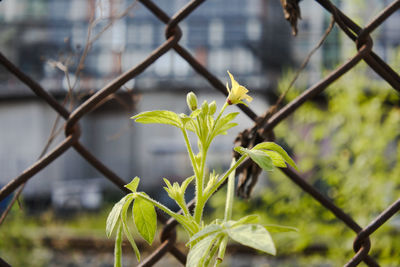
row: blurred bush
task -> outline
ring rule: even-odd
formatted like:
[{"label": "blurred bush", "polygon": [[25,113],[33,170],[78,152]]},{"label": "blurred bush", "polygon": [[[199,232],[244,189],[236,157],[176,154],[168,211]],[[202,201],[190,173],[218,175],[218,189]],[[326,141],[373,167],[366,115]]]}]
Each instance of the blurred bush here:
[{"label": "blurred bush", "polygon": [[[289,119],[279,125],[275,130],[276,136],[283,138],[276,140],[288,151],[292,152],[304,178],[352,217],[361,227],[365,227],[381,212],[400,196],[400,123],[399,95],[384,82],[371,79],[364,72],[352,70],[351,76],[346,75],[327,89],[325,94],[299,108]],[[262,215],[264,223],[273,223],[293,226],[299,229],[298,233],[284,233],[274,236],[278,249],[278,255],[298,256],[300,264],[304,259],[307,263],[320,262],[318,258],[335,266],[344,265],[354,254],[352,247],[355,234],[310,196],[295,185],[279,170],[268,174],[267,187],[260,189],[247,201],[239,201],[235,203],[236,216],[256,213]],[[371,236],[372,247],[370,254],[385,266],[400,266],[400,238],[396,238],[400,232],[400,216],[396,215]],[[224,198],[220,195],[214,198],[212,205],[217,212],[222,212]],[[287,101],[293,100],[300,93],[301,89],[292,89],[287,96]],[[291,79],[285,78],[280,82],[280,88],[285,89]]]}]

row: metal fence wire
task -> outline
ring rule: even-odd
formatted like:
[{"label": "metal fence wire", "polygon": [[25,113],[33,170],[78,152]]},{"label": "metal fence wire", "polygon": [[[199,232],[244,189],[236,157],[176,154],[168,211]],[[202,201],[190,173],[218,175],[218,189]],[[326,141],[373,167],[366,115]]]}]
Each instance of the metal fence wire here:
[{"label": "metal fence wire", "polygon": [[[226,95],[225,85],[197,61],[179,42],[182,36],[182,32],[178,25],[206,0],[193,0],[171,17],[150,0],[138,0],[155,16],[166,25],[165,32],[166,41],[153,51],[144,61],[122,74],[92,96],[71,112],[59,103],[36,82],[7,59],[4,55],[0,53],[0,61],[3,66],[49,105],[65,120],[65,139],[55,147],[0,190],[0,201],[15,191],[36,174],[51,163],[69,149],[73,148],[94,167],[123,191],[128,191],[124,186],[125,182],[84,147],[80,141],[80,132],[79,121],[86,115],[102,104],[103,100],[118,90],[128,81],[139,75],[164,54],[171,50],[175,50],[195,71],[203,77],[217,90]],[[318,4],[333,16],[335,22],[339,27],[356,45],[357,51],[353,56],[330,73],[324,78],[309,88],[294,100],[282,107],[260,117],[249,108],[244,106],[238,106],[249,117],[256,122],[256,130],[261,138],[270,139],[276,126],[294,112],[308,100],[324,91],[328,86],[363,60],[396,91],[400,92],[400,77],[389,65],[373,52],[373,41],[370,34],[375,30],[400,7],[400,0],[394,1],[376,16],[372,21],[362,28],[346,15],[329,0],[315,0]],[[371,243],[369,237],[395,214],[400,210],[400,198],[384,210],[371,222],[364,229],[350,216],[305,180],[302,175],[289,168],[284,168],[280,170],[296,185],[330,211],[349,228],[354,231],[356,235],[353,246],[355,254],[344,266],[356,266],[363,261],[369,266],[380,266],[369,254]],[[175,220],[159,217],[164,225],[160,236],[161,244],[155,251],[140,263],[140,266],[151,266],[162,258],[165,254],[170,253],[184,265],[187,256],[176,247],[176,235],[175,228],[177,224]],[[293,3],[297,5],[298,1],[280,1],[287,4]],[[0,265],[9,266],[5,261],[1,260]]]}]

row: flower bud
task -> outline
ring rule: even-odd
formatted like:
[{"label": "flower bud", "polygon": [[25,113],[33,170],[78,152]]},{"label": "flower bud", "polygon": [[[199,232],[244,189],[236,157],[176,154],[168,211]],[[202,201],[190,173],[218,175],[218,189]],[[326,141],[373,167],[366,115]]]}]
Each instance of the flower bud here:
[{"label": "flower bud", "polygon": [[198,104],[196,95],[192,92],[189,92],[187,95],[187,104],[189,108],[191,111],[195,111],[197,108],[197,104]]},{"label": "flower bud", "polygon": [[209,105],[209,115],[212,115],[216,112],[217,106],[215,101],[212,101]]},{"label": "flower bud", "polygon": [[207,103],[206,99],[203,103],[201,108],[203,112],[203,114],[207,115],[209,111],[208,101]]}]

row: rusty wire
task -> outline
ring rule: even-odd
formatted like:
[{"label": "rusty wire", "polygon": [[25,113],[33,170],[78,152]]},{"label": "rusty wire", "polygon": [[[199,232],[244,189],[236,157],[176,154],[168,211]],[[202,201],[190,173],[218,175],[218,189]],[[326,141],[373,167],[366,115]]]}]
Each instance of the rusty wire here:
[{"label": "rusty wire", "polygon": [[[200,75],[205,79],[217,90],[226,95],[227,94],[224,84],[213,75],[192,56],[189,51],[179,44],[182,34],[178,24],[206,0],[193,0],[179,10],[174,16],[170,17],[151,0],[138,0],[166,26],[165,31],[166,41],[153,51],[145,60],[116,78],[80,105],[71,113],[55,100],[45,89],[17,67],[0,52],[0,63],[11,73],[27,86],[65,120],[65,139],[58,144],[55,148],[42,157],[18,176],[13,179],[0,190],[0,200],[2,200],[69,149],[73,148],[96,169],[123,191],[128,192],[124,186],[126,182],[106,166],[81,144],[79,140],[81,134],[79,124],[80,119],[104,103],[104,100],[119,89],[128,81],[139,75],[164,54],[173,49]],[[353,56],[295,99],[275,112],[257,128],[260,136],[266,138],[276,126],[294,112],[307,101],[323,91],[331,84],[354,67],[361,61],[365,61],[369,66],[373,70],[397,91],[400,92],[400,77],[389,65],[373,52],[373,42],[370,34],[377,28],[400,7],[400,0],[394,1],[389,5],[363,28],[359,26],[339,9],[330,0],[316,0],[321,6],[333,16],[335,22],[340,28],[355,44],[358,51]],[[345,266],[357,266],[362,260],[369,266],[380,266],[368,253],[372,245],[369,238],[374,232],[400,210],[400,198],[375,218],[370,224],[363,228],[349,215],[311,185],[299,174],[290,168],[282,168],[282,172],[296,185],[331,212],[349,228],[357,234],[354,243],[354,257],[347,262]],[[175,247],[176,237],[175,228],[177,224],[175,220],[159,217],[164,226],[160,236],[161,245],[149,256],[141,262],[140,266],[152,266],[166,254],[170,253],[179,261],[184,264],[187,256]],[[238,107],[255,122],[259,117],[248,107],[242,105]],[[4,260],[0,259],[0,265],[9,266]],[[191,206],[195,205],[192,200]]]}]

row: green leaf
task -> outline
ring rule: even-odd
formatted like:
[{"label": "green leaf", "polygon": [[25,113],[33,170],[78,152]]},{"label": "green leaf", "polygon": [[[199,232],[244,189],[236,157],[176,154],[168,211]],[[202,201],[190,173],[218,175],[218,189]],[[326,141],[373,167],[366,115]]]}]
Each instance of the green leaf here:
[{"label": "green leaf", "polygon": [[107,218],[106,225],[106,233],[107,237],[110,237],[114,230],[119,218],[124,204],[128,196],[132,194],[129,194],[121,199],[121,200],[114,205],[112,209]]},{"label": "green leaf", "polygon": [[235,151],[242,155],[247,155],[258,165],[263,169],[267,171],[271,171],[273,168],[273,162],[269,155],[263,150],[257,150],[253,149],[251,150],[244,148],[240,146],[238,146],[234,148]]},{"label": "green leaf", "polygon": [[278,225],[270,224],[263,224],[264,227],[271,233],[288,232],[298,232],[298,229],[294,227]]},{"label": "green leaf", "polygon": [[216,242],[221,236],[222,235],[220,235],[216,234],[207,236],[203,239],[194,245],[189,251],[186,266],[189,267],[202,267],[204,266],[204,262],[208,257],[211,249],[212,249]]},{"label": "green leaf", "polygon": [[140,178],[136,176],[130,183],[124,186],[125,187],[132,191],[134,193],[136,193],[140,180]]},{"label": "green leaf", "polygon": [[140,261],[140,253],[138,248],[130,231],[127,222],[127,213],[128,209],[134,198],[133,195],[131,198],[127,199],[127,200],[124,204],[122,209],[121,216],[122,225],[124,233],[127,237],[135,253],[137,260]]},{"label": "green leaf", "polygon": [[286,168],[287,166],[283,157],[278,153],[274,151],[265,150],[261,150],[265,153],[271,158],[273,165],[277,166],[278,167]]},{"label": "green leaf", "polygon": [[229,129],[237,125],[236,123],[229,123],[233,120],[233,118],[234,120],[239,113],[237,112],[233,112],[235,113],[230,113],[220,118],[217,122],[214,127],[214,130],[212,134],[212,138],[213,138],[218,135],[223,134]]},{"label": "green leaf", "polygon": [[190,246],[202,239],[209,235],[210,235],[223,231],[223,228],[219,225],[215,224],[211,224],[204,227],[204,228],[196,233],[191,237],[189,241],[186,245],[187,247],[188,245]]},{"label": "green leaf", "polygon": [[260,216],[258,215],[250,215],[243,217],[237,221],[232,224],[232,227],[234,227],[245,224],[254,224],[259,222],[260,220]]},{"label": "green leaf", "polygon": [[220,118],[219,122],[222,124],[225,124],[231,121],[236,118],[239,113],[240,112],[234,112],[230,113]]},{"label": "green leaf", "polygon": [[121,267],[122,265],[122,235],[121,226],[119,223],[118,227],[115,241],[114,254],[114,267]]},{"label": "green leaf", "polygon": [[194,180],[195,176],[194,175],[187,178],[182,182],[181,189],[184,195],[185,193],[187,188],[190,183]]},{"label": "green leaf", "polygon": [[244,154],[248,154],[249,150],[240,146],[236,146],[238,147],[234,147],[234,151],[235,151],[242,155]]},{"label": "green leaf", "polygon": [[248,154],[252,160],[264,170],[266,171],[270,171],[273,170],[273,166],[274,166],[271,158],[264,152],[260,150],[251,150],[247,152],[249,153]]},{"label": "green leaf", "polygon": [[[172,189],[173,188],[170,182],[167,178],[163,178],[163,179],[166,184],[168,189]],[[168,192],[168,191],[166,188],[167,192]]]},{"label": "green leaf", "polygon": [[298,169],[295,163],[283,148],[277,144],[273,142],[264,142],[262,143],[258,144],[252,148],[257,150],[261,149],[266,150],[271,150],[276,152],[279,153],[288,164],[297,170],[299,170]]},{"label": "green leaf", "polygon": [[146,124],[156,123],[161,124],[166,124],[175,126],[179,128],[182,128],[182,123],[180,118],[179,115],[171,111],[161,110],[157,110],[153,111],[149,111],[140,113],[132,117],[131,118],[131,119],[135,119],[136,122]]},{"label": "green leaf", "polygon": [[272,255],[276,255],[276,249],[272,239],[269,233],[263,226],[256,224],[246,224],[236,227],[226,229],[229,236],[235,241],[246,246],[259,250]]},{"label": "green leaf", "polygon": [[146,200],[141,198],[136,198],[133,205],[133,211],[134,221],[139,233],[143,238],[145,240],[151,245],[153,241],[156,232],[157,224],[157,218],[155,210],[153,204]]},{"label": "green leaf", "polygon": [[224,135],[228,132],[226,131],[238,125],[237,123],[228,123],[219,128],[216,134],[217,135]]}]

